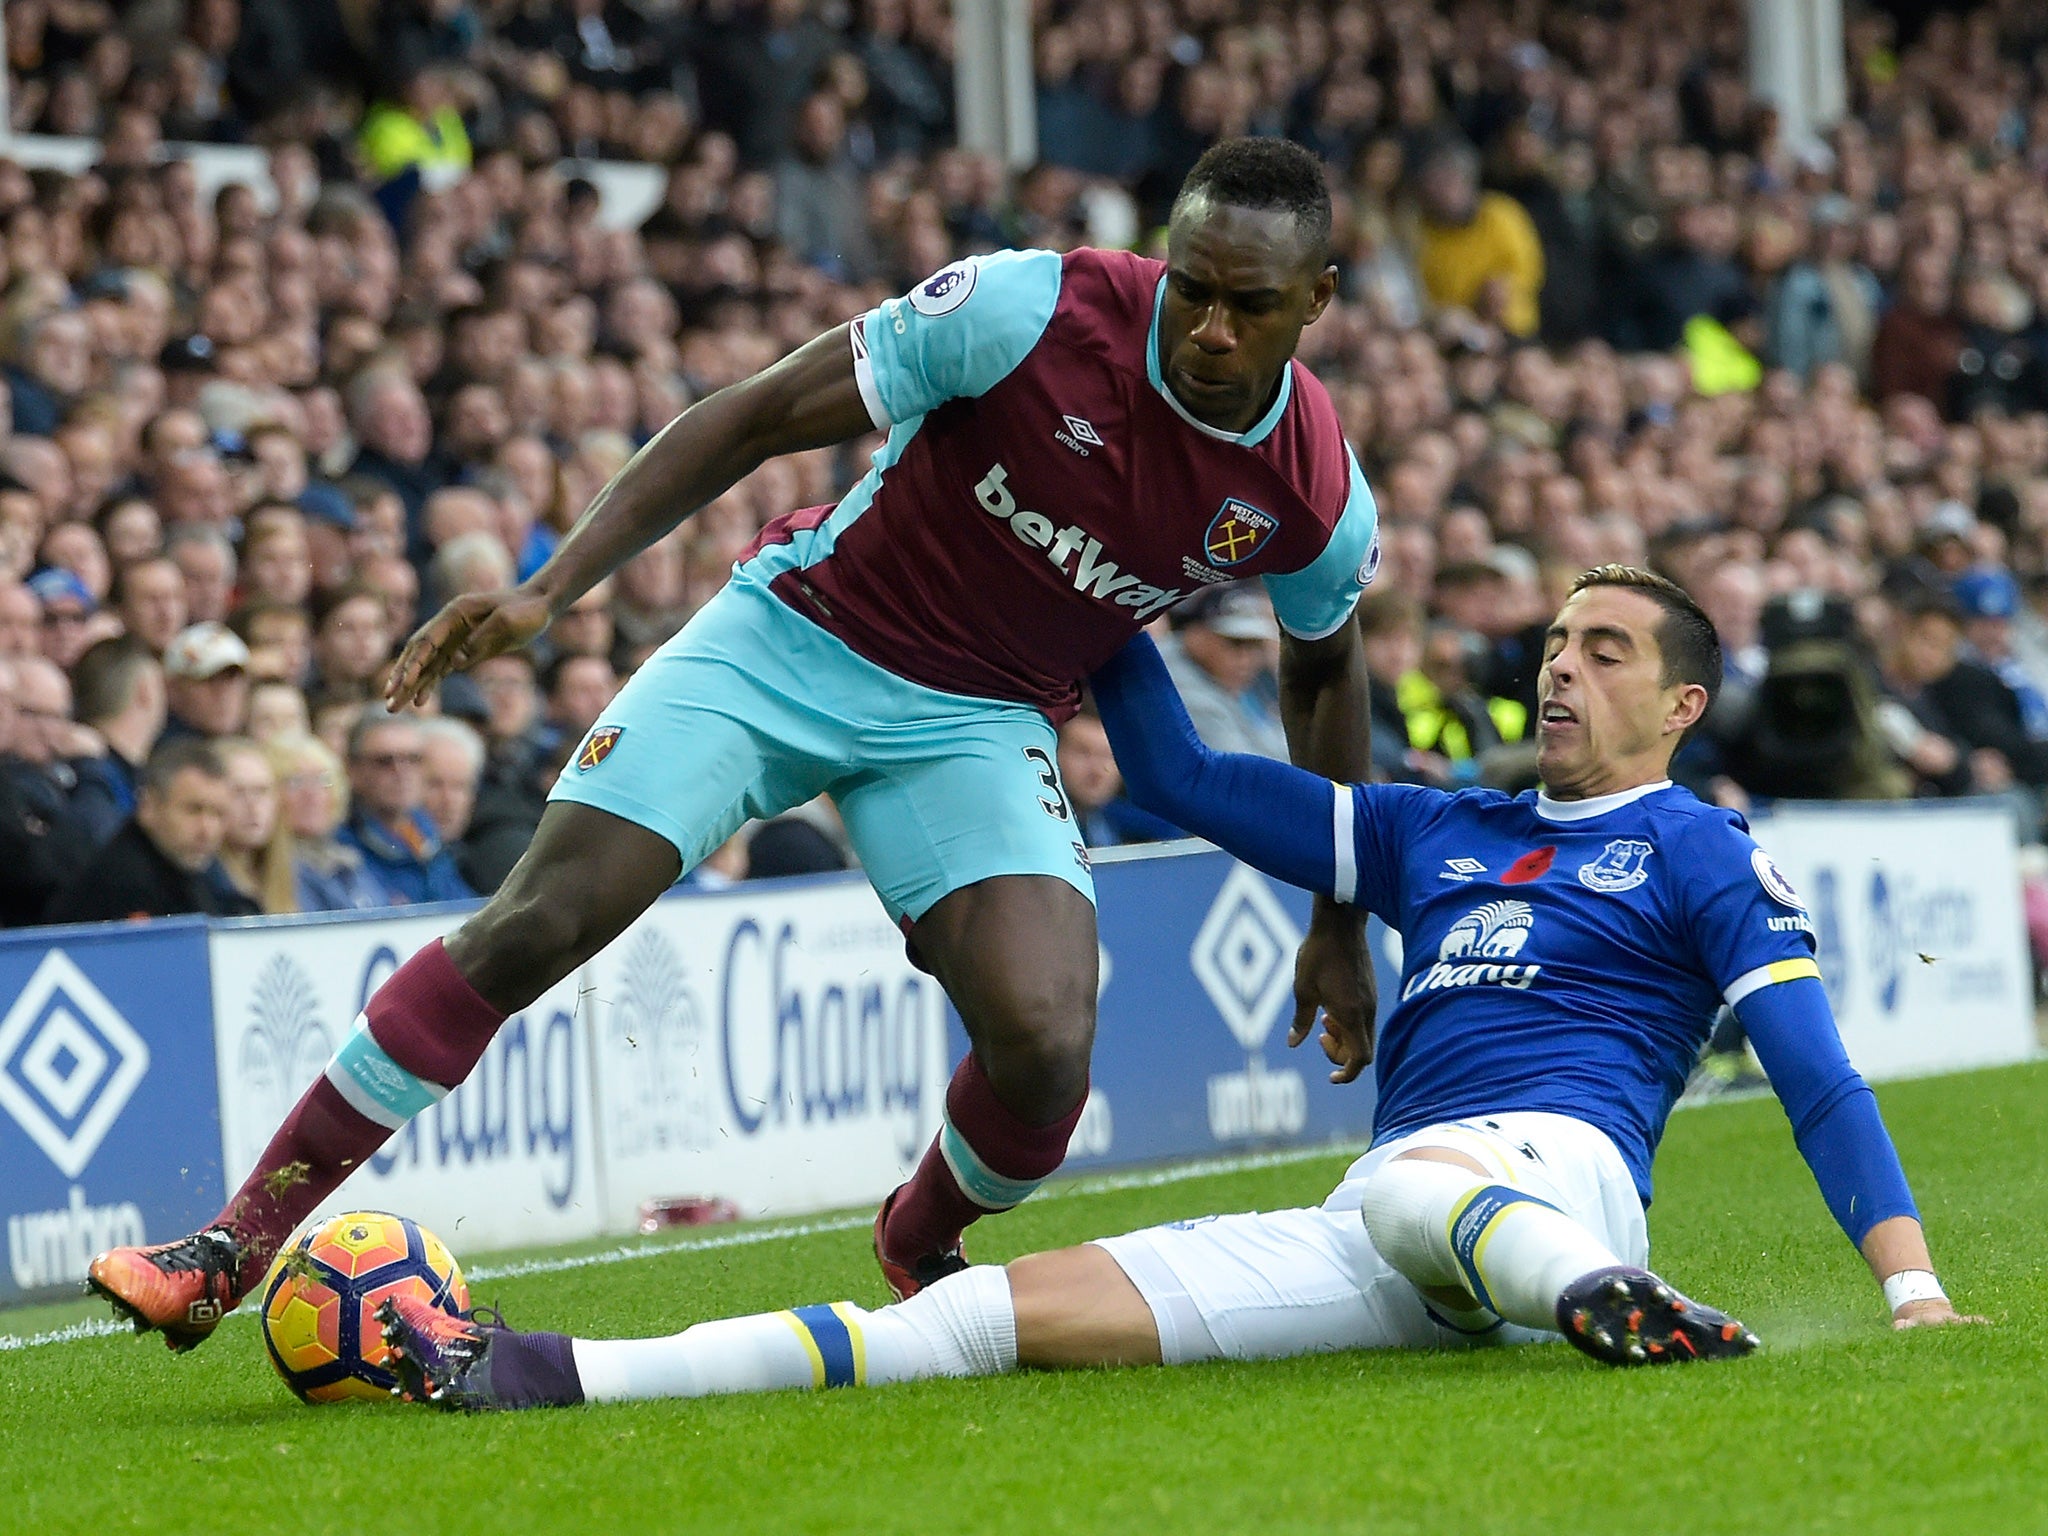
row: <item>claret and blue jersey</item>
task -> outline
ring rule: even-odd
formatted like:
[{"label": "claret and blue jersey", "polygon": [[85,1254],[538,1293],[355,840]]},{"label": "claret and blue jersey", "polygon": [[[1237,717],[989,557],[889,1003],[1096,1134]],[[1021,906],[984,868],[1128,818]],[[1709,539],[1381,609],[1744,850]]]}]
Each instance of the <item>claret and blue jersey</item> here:
[{"label": "claret and blue jersey", "polygon": [[1290,364],[1267,413],[1244,434],[1221,433],[1190,416],[1162,382],[1156,334],[1165,266],[1125,252],[1007,251],[960,262],[858,319],[852,327],[856,374],[872,420],[889,434],[868,475],[838,505],[796,512],[772,522],[736,570],[736,581],[762,585],[866,658],[911,681],[949,693],[1033,704],[1058,720],[1076,707],[1080,681],[1150,619],[1207,584],[1262,577],[1281,623],[1298,638],[1323,638],[1347,619],[1375,562],[1375,506],[1325,390],[1299,363]]}]

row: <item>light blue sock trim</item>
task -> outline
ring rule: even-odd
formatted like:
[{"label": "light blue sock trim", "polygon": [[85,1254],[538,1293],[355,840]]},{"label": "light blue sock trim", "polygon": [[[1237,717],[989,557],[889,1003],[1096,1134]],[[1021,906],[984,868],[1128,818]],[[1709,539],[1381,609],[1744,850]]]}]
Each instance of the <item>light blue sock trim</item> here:
[{"label": "light blue sock trim", "polygon": [[366,1015],[358,1014],[354,1026],[326,1068],[326,1078],[352,1107],[373,1122],[394,1130],[405,1126],[411,1119],[446,1096],[450,1089],[422,1080],[398,1064],[379,1046],[369,1031]]},{"label": "light blue sock trim", "polygon": [[978,1157],[947,1116],[938,1138],[941,1154],[962,1190],[977,1204],[990,1211],[1007,1210],[1023,1202],[1044,1181],[1009,1179],[992,1170]]}]

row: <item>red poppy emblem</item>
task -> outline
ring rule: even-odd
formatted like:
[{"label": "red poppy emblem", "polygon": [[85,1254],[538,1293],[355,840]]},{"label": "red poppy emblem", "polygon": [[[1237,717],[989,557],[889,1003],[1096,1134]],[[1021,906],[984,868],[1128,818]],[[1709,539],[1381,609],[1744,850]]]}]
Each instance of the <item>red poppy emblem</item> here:
[{"label": "red poppy emblem", "polygon": [[1557,851],[1555,846],[1544,846],[1529,852],[1518,858],[1502,876],[1503,883],[1508,884],[1528,883],[1537,880],[1550,870]]}]

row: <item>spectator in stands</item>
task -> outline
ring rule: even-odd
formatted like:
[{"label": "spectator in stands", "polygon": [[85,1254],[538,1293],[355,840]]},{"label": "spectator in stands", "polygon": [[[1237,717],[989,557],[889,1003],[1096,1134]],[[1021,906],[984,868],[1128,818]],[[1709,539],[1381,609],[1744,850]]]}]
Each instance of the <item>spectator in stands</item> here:
[{"label": "spectator in stands", "polygon": [[1787,268],[1769,296],[1769,351],[1774,363],[1810,381],[1816,369],[1831,362],[1848,365],[1860,382],[1868,382],[1872,347],[1885,296],[1876,278],[1858,258],[1858,234],[1849,202],[1837,193],[1816,199],[1811,215],[1810,253]]},{"label": "spectator in stands", "polygon": [[311,733],[311,718],[304,692],[295,684],[280,677],[252,677],[247,714],[247,735],[265,746]]},{"label": "spectator in stands", "polygon": [[2014,642],[2014,620],[2020,606],[2018,584],[2008,570],[1998,566],[1978,566],[1955,579],[1954,597],[1963,617],[1966,659],[1990,669],[2012,692],[2019,705],[2025,733],[2034,740],[2048,740],[2048,684],[2021,660]]},{"label": "spectator in stands", "polygon": [[2048,748],[2025,737],[2018,701],[1990,670],[1962,658],[1961,618],[1948,596],[1929,590],[1905,593],[1895,623],[1895,638],[1881,660],[1891,709],[1886,719],[1896,752],[1919,777],[1923,793],[1950,795],[2006,792],[2018,781],[2048,784]]},{"label": "spectator in stands", "polygon": [[93,731],[105,750],[77,758],[73,765],[77,780],[69,798],[72,814],[95,846],[105,844],[135,811],[142,771],[164,730],[167,719],[166,683],[160,662],[141,639],[131,636],[99,641],[82,655],[72,674],[77,722]]},{"label": "spectator in stands", "polygon": [[1205,588],[1176,611],[1177,628],[1161,648],[1201,738],[1216,749],[1285,759],[1287,746],[1275,703],[1264,686],[1270,683],[1280,633],[1264,593],[1254,584],[1236,583]]},{"label": "spectator in stands", "polygon": [[1432,304],[1472,311],[1517,336],[1533,336],[1539,323],[1538,299],[1544,276],[1542,246],[1526,211],[1508,195],[1480,190],[1477,154],[1463,142],[1447,142],[1429,151],[1416,176],[1416,193],[1421,212],[1415,265]]},{"label": "spectator in stands", "polygon": [[391,905],[391,895],[370,871],[360,849],[339,839],[337,834],[348,813],[348,789],[341,759],[316,738],[308,735],[278,740],[271,748],[282,791],[282,813],[294,849],[294,900],[300,912],[376,910]]},{"label": "spectator in stands", "polygon": [[[0,773],[0,926],[15,927],[36,923],[58,889],[76,873],[75,853],[61,836],[52,838],[53,824],[39,803],[23,792],[12,772]],[[0,658],[0,762],[6,762],[12,752],[17,723],[15,700],[16,678],[14,663]]]},{"label": "spectator in stands", "polygon": [[43,654],[63,669],[73,665],[83,650],[101,636],[93,622],[99,606],[90,591],[75,573],[60,566],[38,571],[27,584],[41,606],[41,646]]},{"label": "spectator in stands", "polygon": [[318,688],[325,698],[363,700],[372,696],[373,684],[388,659],[391,642],[388,610],[379,595],[360,583],[351,583],[325,596],[316,612],[312,651],[313,668]]},{"label": "spectator in stands", "polygon": [[1487,661],[1483,638],[1454,624],[1441,622],[1431,625],[1425,635],[1419,667],[1401,680],[1400,699],[1410,741],[1418,750],[1448,759],[1454,782],[1469,783],[1477,779],[1485,754],[1508,743],[1519,742],[1527,730],[1527,713],[1519,702],[1485,694],[1477,680]]},{"label": "spectator in stands", "polygon": [[281,814],[281,792],[278,776],[269,753],[255,741],[230,736],[215,744],[229,787],[227,812],[215,883],[223,886],[223,904],[239,898],[267,916],[297,912],[296,867],[290,827]]},{"label": "spectator in stands", "polygon": [[432,716],[418,721],[423,754],[422,771],[423,779],[422,806],[444,843],[457,850],[458,866],[461,861],[461,846],[471,824],[485,761],[485,746],[476,729],[463,720]]},{"label": "spectator in stands", "polygon": [[231,617],[228,626],[249,648],[252,679],[287,682],[295,686],[310,675],[312,668],[312,630],[310,614],[303,606],[273,601],[259,601],[239,607]]},{"label": "spectator in stands", "polygon": [[0,657],[14,657],[41,653],[42,610],[40,603],[32,590],[19,581],[0,581]]},{"label": "spectator in stands", "polygon": [[228,815],[229,792],[225,773],[215,749],[202,739],[167,740],[153,752],[143,772],[136,813],[55,898],[44,915],[52,923],[91,922],[184,914],[235,915],[254,908],[250,903],[226,903],[206,874],[219,857]]},{"label": "spectator in stands", "polygon": [[563,740],[578,741],[590,730],[619,689],[617,676],[609,661],[603,657],[570,653],[559,656],[547,672],[547,723]]},{"label": "spectator in stands", "polygon": [[179,569],[184,579],[187,620],[192,624],[224,622],[228,615],[237,579],[237,565],[233,547],[224,532],[211,526],[189,525],[172,529],[166,536],[165,551]]},{"label": "spectator in stands", "polygon": [[844,106],[833,90],[815,90],[799,108],[791,152],[775,170],[776,234],[801,260],[845,279],[860,281],[873,275],[876,262],[868,226],[863,181],[848,152]]},{"label": "spectator in stands", "polygon": [[274,604],[297,608],[307,602],[312,590],[313,569],[303,513],[283,503],[268,503],[249,513],[242,553],[242,601]]},{"label": "spectator in stands", "polygon": [[119,568],[113,587],[113,604],[126,632],[146,646],[154,656],[161,658],[177,635],[188,626],[185,579],[174,560],[165,555],[148,555]]},{"label": "spectator in stands", "polygon": [[75,866],[92,848],[94,837],[70,807],[79,776],[73,762],[100,751],[99,739],[73,720],[73,689],[67,674],[46,658],[33,656],[14,659],[14,724],[3,768],[28,806],[49,821],[55,845]]},{"label": "spectator in stands", "polygon": [[67,410],[91,381],[93,358],[91,333],[82,313],[57,309],[29,322],[24,331],[20,364],[5,372],[12,405],[12,430],[19,435],[48,438],[55,433]]},{"label": "spectator in stands", "polygon": [[166,737],[194,736],[216,739],[241,733],[245,726],[249,683],[249,650],[225,624],[206,622],[190,625],[173,640],[162,659],[170,697]]},{"label": "spectator in stands", "polygon": [[1952,315],[1952,254],[1935,247],[1921,247],[1906,256],[1901,290],[1880,321],[1872,344],[1871,390],[1880,402],[1899,394],[1913,394],[1942,406],[1961,351],[1961,329]]},{"label": "spectator in stands", "polygon": [[1642,275],[1644,305],[1642,336],[1644,346],[1661,351],[1678,346],[1685,337],[1687,323],[1700,316],[1723,322],[1739,313],[1754,314],[1757,302],[1736,259],[1741,225],[1733,207],[1719,198],[1701,198],[1680,207],[1670,221],[1670,242],[1666,250],[1650,261]]},{"label": "spectator in stands", "polygon": [[1410,743],[1408,722],[1399,702],[1403,680],[1419,670],[1422,658],[1424,619],[1423,607],[1409,594],[1375,586],[1358,605],[1358,620],[1368,672],[1374,777],[1382,781],[1446,784],[1450,776],[1449,763],[1441,755],[1419,752]]},{"label": "spectator in stands", "polygon": [[424,748],[417,722],[372,706],[364,710],[348,741],[348,770],[353,808],[338,837],[361,853],[368,868],[397,904],[467,898],[474,894],[456,868],[454,858],[424,810]]},{"label": "spectator in stands", "polygon": [[382,365],[359,373],[350,385],[348,395],[349,421],[360,447],[349,472],[383,482],[399,497],[410,529],[420,529],[427,498],[446,483],[446,473],[432,458],[433,432],[431,415],[416,383],[401,369]]},{"label": "spectator in stands", "polygon": [[614,584],[609,577],[579,599],[555,619],[547,632],[558,656],[569,655],[608,658],[612,655],[617,637],[612,608]]}]

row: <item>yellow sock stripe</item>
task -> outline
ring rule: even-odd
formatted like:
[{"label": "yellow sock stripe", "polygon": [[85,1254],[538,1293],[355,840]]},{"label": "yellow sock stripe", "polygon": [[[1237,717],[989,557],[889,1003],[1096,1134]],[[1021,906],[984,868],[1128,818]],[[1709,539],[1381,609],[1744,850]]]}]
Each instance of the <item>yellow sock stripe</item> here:
[{"label": "yellow sock stripe", "polygon": [[854,1365],[854,1385],[863,1386],[867,1384],[867,1370],[864,1339],[860,1323],[861,1311],[848,1302],[832,1303],[832,1311],[846,1327],[851,1343]]},{"label": "yellow sock stripe", "polygon": [[[1477,1270],[1476,1262],[1467,1263],[1464,1256],[1466,1251],[1477,1252],[1477,1239],[1470,1243],[1462,1242],[1459,1227],[1467,1212],[1483,1196],[1488,1195],[1493,1186],[1480,1186],[1458,1201],[1451,1211],[1446,1224],[1446,1236],[1454,1256],[1465,1275],[1467,1290],[1473,1294],[1476,1304],[1492,1311],[1491,1299]],[[1481,1238],[1489,1237],[1505,1207],[1498,1207],[1482,1218]]]},{"label": "yellow sock stripe", "polygon": [[824,1360],[816,1342],[808,1329],[792,1311],[784,1310],[775,1315],[788,1326],[801,1342],[810,1360],[813,1378],[812,1385],[814,1389],[823,1389],[826,1381],[826,1370]]}]

